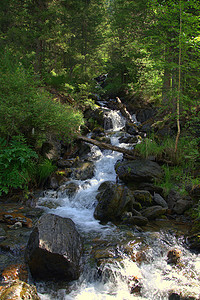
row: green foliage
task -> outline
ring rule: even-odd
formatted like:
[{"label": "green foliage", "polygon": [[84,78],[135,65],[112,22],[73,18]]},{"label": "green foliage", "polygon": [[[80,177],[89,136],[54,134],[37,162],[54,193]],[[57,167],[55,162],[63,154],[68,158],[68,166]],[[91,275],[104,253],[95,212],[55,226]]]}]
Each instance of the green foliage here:
[{"label": "green foliage", "polygon": [[21,136],[13,136],[8,144],[5,139],[1,138],[0,141],[0,195],[3,193],[8,193],[11,189],[22,188],[20,189],[27,188],[31,178],[30,179],[31,170],[35,164],[34,160],[37,156],[36,152],[31,149],[27,144],[25,139]]},{"label": "green foliage", "polygon": [[175,141],[173,137],[167,137],[159,142],[158,141],[153,134],[150,138],[146,138],[140,143],[135,146],[135,149],[142,157],[147,158],[152,155],[156,157],[157,160],[162,160],[166,163],[169,162],[170,164],[179,165],[190,168],[194,168],[195,163],[199,156],[200,155],[198,145],[198,139],[193,138],[190,136],[185,136],[181,137],[179,141],[179,145],[177,153],[174,153],[174,147]]},{"label": "green foliage", "polygon": [[161,183],[158,183],[159,186],[163,188],[165,194],[167,195],[172,188],[176,190],[180,193],[184,195],[188,195],[188,186],[190,190],[191,189],[196,186],[200,184],[200,178],[198,177],[193,177],[191,170],[185,170],[180,166],[172,166],[164,165],[162,166],[164,173],[164,177]]},{"label": "green foliage", "polygon": [[143,139],[141,143],[139,143],[135,146],[135,150],[140,153],[141,156],[145,158],[147,158],[152,155],[158,157],[162,155],[163,149],[162,145],[160,145],[155,141],[154,137],[152,138],[147,138]]},{"label": "green foliage", "polygon": [[47,159],[44,159],[37,165],[35,173],[37,183],[39,186],[43,185],[47,178],[56,170],[56,166],[52,163],[52,161],[46,158]]},{"label": "green foliage", "polygon": [[82,123],[82,116],[80,112],[66,105],[61,104],[52,100],[50,96],[41,85],[41,83],[34,75],[31,70],[25,70],[23,66],[12,58],[9,52],[5,52],[5,54],[1,54],[0,67],[0,71],[2,75],[0,79],[1,100],[0,113],[1,117],[0,122],[0,134],[6,136],[12,136],[18,134],[24,134],[29,140],[33,139],[37,140],[37,137],[48,133],[52,133],[66,140],[72,138]]}]

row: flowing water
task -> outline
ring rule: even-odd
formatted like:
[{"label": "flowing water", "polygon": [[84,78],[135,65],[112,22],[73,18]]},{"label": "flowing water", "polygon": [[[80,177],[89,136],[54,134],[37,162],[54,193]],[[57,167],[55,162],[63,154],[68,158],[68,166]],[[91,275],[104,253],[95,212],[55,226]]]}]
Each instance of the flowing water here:
[{"label": "flowing water", "polygon": [[[185,245],[184,240],[184,231],[186,228],[176,223],[172,224],[171,222],[164,220],[152,223],[147,227],[145,231],[132,227],[115,225],[111,223],[103,225],[99,221],[94,219],[93,215],[97,202],[96,197],[98,188],[102,182],[108,180],[115,181],[116,179],[114,168],[116,161],[122,158],[122,154],[108,150],[103,151],[99,150],[96,146],[92,146],[90,156],[95,162],[96,171],[94,178],[83,181],[70,180],[79,185],[79,189],[75,196],[69,197],[62,192],[56,191],[46,191],[43,197],[39,199],[38,205],[47,211],[61,216],[71,218],[75,223],[78,230],[83,237],[85,252],[82,263],[83,267],[81,276],[78,280],[70,283],[52,284],[37,283],[37,289],[42,300],[57,299],[62,300],[73,299],[90,300],[117,299],[121,300],[126,299],[169,299],[169,295],[173,293],[180,295],[186,299],[200,299],[200,255],[190,252]],[[107,123],[112,129],[106,131],[113,145],[119,145],[119,137],[122,133],[121,129],[124,127],[124,120],[117,111],[113,111],[105,110],[106,115],[112,122],[111,126]],[[167,261],[167,254],[169,250],[175,248],[181,251],[181,259],[179,265],[170,265]],[[64,191],[61,187],[60,191]]]}]

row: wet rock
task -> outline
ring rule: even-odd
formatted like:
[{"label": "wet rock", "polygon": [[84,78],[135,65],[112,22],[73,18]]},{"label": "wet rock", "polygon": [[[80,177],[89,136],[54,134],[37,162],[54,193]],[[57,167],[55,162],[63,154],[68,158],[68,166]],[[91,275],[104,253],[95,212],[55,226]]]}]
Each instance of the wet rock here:
[{"label": "wet rock", "polygon": [[99,193],[96,198],[97,198],[98,202],[94,214],[95,218],[100,220],[103,221],[107,221],[111,220],[112,221],[119,220],[124,212],[127,211],[132,211],[133,207],[133,204],[135,201],[133,194],[127,187],[120,185],[119,185],[114,182],[108,181],[103,183],[102,183],[100,187],[99,188]]},{"label": "wet rock", "polygon": [[143,208],[144,207],[147,207],[151,205],[152,204],[153,198],[149,191],[143,190],[134,190],[133,193],[135,200],[141,204]]},{"label": "wet rock", "polygon": [[79,189],[79,185],[73,182],[69,182],[68,184],[61,186],[60,187],[58,190],[58,194],[59,192],[62,196],[67,195],[68,197],[72,197],[76,194]]},{"label": "wet rock", "polygon": [[19,213],[11,212],[7,213],[5,212],[1,212],[0,215],[0,222],[10,224],[8,225],[12,225],[16,223],[17,222],[21,222],[23,226],[30,228],[32,227],[32,221],[31,219],[24,216],[23,214]]},{"label": "wet rock", "polygon": [[164,208],[161,206],[153,206],[149,207],[141,211],[142,215],[146,217],[147,218],[149,219],[147,220],[153,220],[162,215],[166,213],[166,208]]},{"label": "wet rock", "polygon": [[95,170],[95,166],[93,162],[89,162],[90,161],[86,162],[80,162],[78,163],[78,167],[75,167],[77,168],[73,170],[72,174],[72,178],[73,178],[77,180],[84,180],[92,178],[94,175]]},{"label": "wet rock", "polygon": [[161,167],[156,163],[148,160],[136,160],[132,161],[127,161],[119,162],[115,165],[115,169],[118,176],[121,180],[127,183],[128,182],[140,182],[138,183],[145,182],[153,182],[154,180],[158,180],[162,178],[163,174]]},{"label": "wet rock", "polygon": [[25,253],[25,258],[28,264],[33,277],[44,280],[60,280],[66,280],[68,281],[78,279],[80,272],[80,260],[82,252],[82,243],[81,238],[75,227],[74,222],[70,219],[51,214],[44,214],[38,221],[36,226],[30,236]]},{"label": "wet rock", "polygon": [[181,254],[182,254],[180,250],[176,249],[171,249],[173,250],[169,250],[167,256],[167,262],[170,264],[177,264],[180,260]]},{"label": "wet rock", "polygon": [[19,264],[18,262],[18,264],[14,264],[10,265],[4,269],[1,276],[2,276],[4,282],[14,281],[16,280],[20,280],[26,282],[28,281],[28,271],[27,266],[23,263]]},{"label": "wet rock", "polygon": [[161,206],[165,208],[168,208],[168,204],[167,203],[161,195],[157,193],[154,193],[153,199],[156,204]]},{"label": "wet rock", "polygon": [[35,286],[31,285],[19,280],[15,280],[17,281],[11,282],[5,286],[1,287],[0,292],[0,299],[3,300],[29,300],[27,299],[36,300],[40,300],[40,298],[37,293]]}]

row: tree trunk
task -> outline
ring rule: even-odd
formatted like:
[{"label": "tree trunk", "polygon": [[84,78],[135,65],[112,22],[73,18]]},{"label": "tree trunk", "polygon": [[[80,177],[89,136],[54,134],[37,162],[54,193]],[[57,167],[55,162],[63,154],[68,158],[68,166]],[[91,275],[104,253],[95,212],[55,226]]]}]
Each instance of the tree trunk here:
[{"label": "tree trunk", "polygon": [[90,143],[99,147],[100,148],[102,148],[118,152],[122,153],[126,155],[130,158],[134,159],[135,158],[134,153],[134,151],[132,150],[130,150],[116,146],[115,146],[101,142],[97,141],[93,139],[88,138],[83,136],[77,136],[77,139]]},{"label": "tree trunk", "polygon": [[179,41],[179,70],[178,87],[177,104],[177,133],[175,145],[175,154],[177,151],[178,146],[178,142],[180,135],[180,103],[181,85],[181,49],[181,44],[182,26],[182,17],[181,4],[181,0],[179,0],[180,10],[180,24]]},{"label": "tree trunk", "polygon": [[122,115],[126,118],[128,122],[133,123],[134,123],[130,114],[126,108],[126,107],[121,101],[118,96],[117,98],[116,96],[117,103],[117,107],[120,111]]}]

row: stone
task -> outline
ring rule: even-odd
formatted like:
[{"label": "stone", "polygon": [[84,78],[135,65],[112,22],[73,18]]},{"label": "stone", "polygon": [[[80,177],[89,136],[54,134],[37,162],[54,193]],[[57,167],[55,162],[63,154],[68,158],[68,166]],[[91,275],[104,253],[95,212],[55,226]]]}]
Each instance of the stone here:
[{"label": "stone", "polygon": [[153,198],[149,191],[143,190],[134,190],[133,193],[135,200],[140,203],[142,207],[146,207],[151,206],[153,199]]},{"label": "stone", "polygon": [[16,281],[12,281],[6,285],[0,288],[0,299],[3,300],[12,300],[10,299],[17,300],[29,300],[27,299],[36,300],[40,300],[40,298],[37,293],[36,287],[33,285],[29,285],[28,283],[18,280],[14,280]]},{"label": "stone", "polygon": [[168,204],[167,203],[161,195],[157,193],[154,193],[153,199],[156,204],[161,206],[165,208],[168,208]]},{"label": "stone", "polygon": [[10,213],[1,212],[0,215],[0,222],[10,224],[8,225],[12,225],[16,223],[17,222],[21,222],[23,226],[30,228],[32,227],[32,221],[31,219],[26,217],[22,214],[21,213],[9,212]]},{"label": "stone", "polygon": [[187,210],[192,207],[193,203],[191,198],[189,197],[185,197],[181,195],[176,191],[175,190],[171,190],[168,196],[167,201],[169,207],[174,213],[179,214],[179,215],[184,213]]},{"label": "stone", "polygon": [[144,226],[148,223],[148,219],[147,218],[140,215],[141,216],[133,216],[129,214],[131,213],[124,213],[122,218],[123,222],[123,224],[127,224],[140,226]]},{"label": "stone", "polygon": [[98,203],[95,209],[94,215],[96,219],[98,219],[102,221],[111,221],[120,220],[122,215],[125,211],[132,211],[133,207],[133,204],[135,201],[133,194],[127,187],[114,183],[116,182],[109,181],[105,181],[107,182],[102,183],[99,188],[99,193],[96,197],[98,201]]},{"label": "stone", "polygon": [[20,280],[26,282],[28,281],[28,271],[27,266],[23,263],[19,264],[18,262],[18,264],[14,264],[10,265],[4,269],[1,275],[3,278],[4,282],[14,281],[16,280]]},{"label": "stone", "polygon": [[135,159],[137,160],[129,161],[125,161],[116,163],[115,168],[117,174],[119,178],[120,179],[126,183],[133,182],[141,183],[142,182],[153,182],[162,178],[163,174],[163,172],[160,166],[155,162],[148,160],[144,160]]},{"label": "stone", "polygon": [[58,190],[58,195],[59,193],[62,197],[63,196],[67,195],[68,197],[72,197],[76,194],[79,189],[79,185],[77,183],[73,182],[70,182],[66,184],[61,186],[60,187]]},{"label": "stone", "polygon": [[184,212],[192,207],[193,203],[192,201],[184,199],[180,199],[182,200],[177,201],[173,208],[173,210],[176,214],[180,215],[184,213]]},{"label": "stone", "polygon": [[38,221],[30,236],[25,253],[25,259],[29,266],[32,276],[37,279],[48,280],[64,280],[68,281],[78,279],[80,272],[80,261],[82,253],[82,241],[80,235],[77,231],[74,222],[70,219],[51,214],[43,214]]},{"label": "stone", "polygon": [[167,262],[170,264],[177,264],[180,260],[181,254],[182,254],[180,250],[176,249],[171,249],[173,250],[169,250],[167,256]]},{"label": "stone", "polygon": [[73,170],[72,174],[72,178],[76,179],[77,180],[84,180],[92,178],[94,175],[95,170],[95,166],[93,162],[86,161],[88,162],[79,162],[77,167]]},{"label": "stone", "polygon": [[147,220],[153,220],[162,215],[165,214],[167,209],[162,207],[163,206],[152,206],[147,208],[142,211],[141,210],[142,215],[146,217],[147,218],[149,219]]}]

